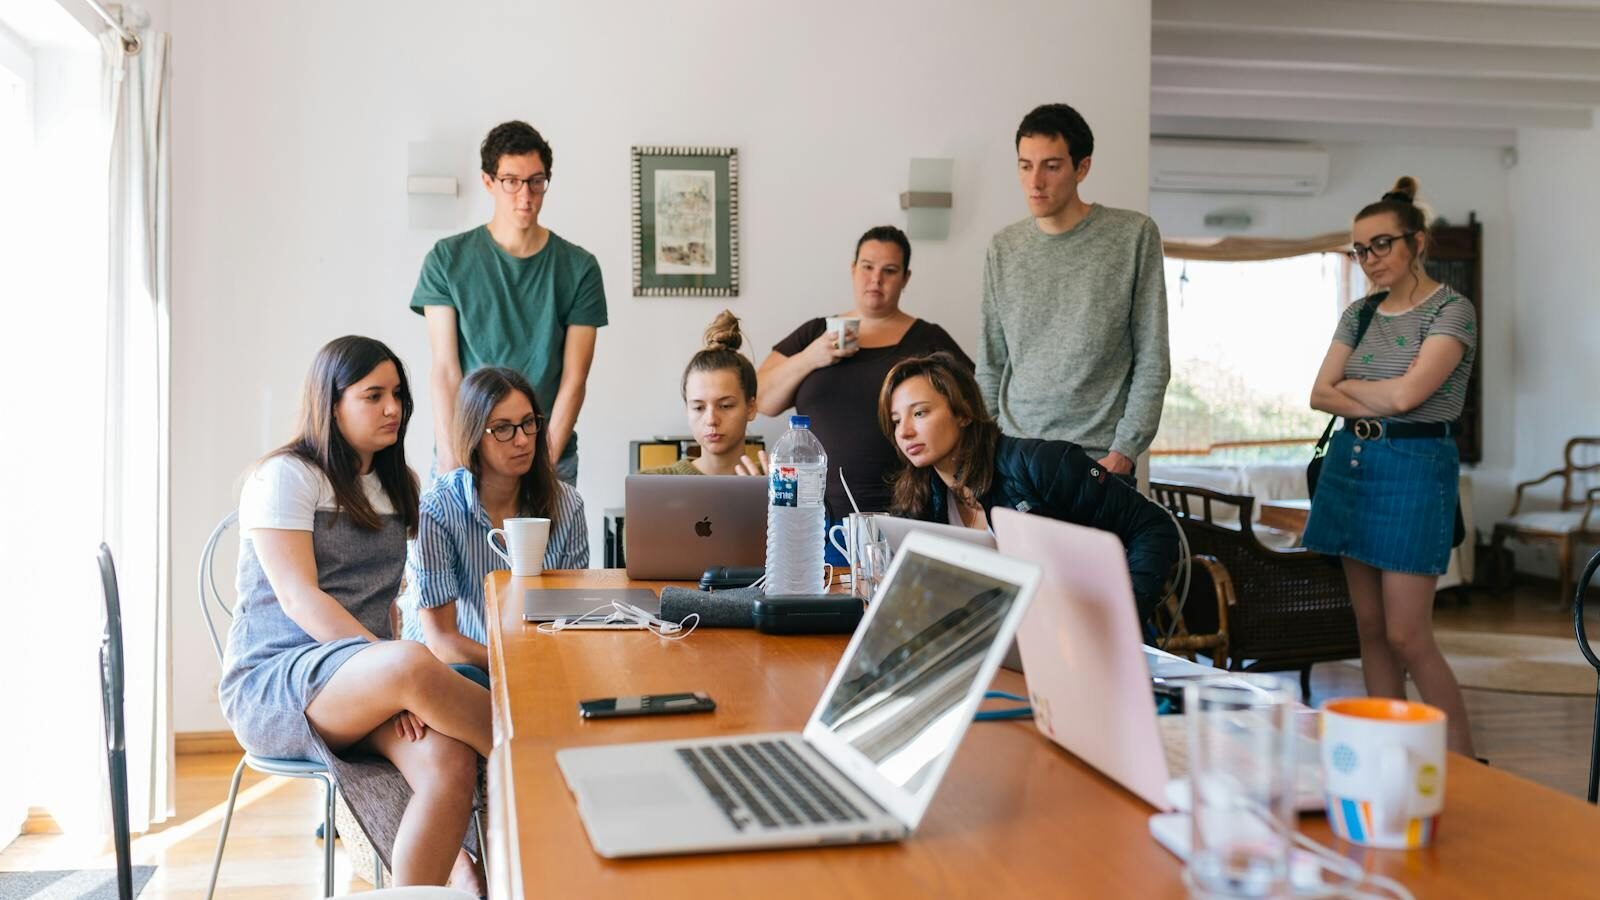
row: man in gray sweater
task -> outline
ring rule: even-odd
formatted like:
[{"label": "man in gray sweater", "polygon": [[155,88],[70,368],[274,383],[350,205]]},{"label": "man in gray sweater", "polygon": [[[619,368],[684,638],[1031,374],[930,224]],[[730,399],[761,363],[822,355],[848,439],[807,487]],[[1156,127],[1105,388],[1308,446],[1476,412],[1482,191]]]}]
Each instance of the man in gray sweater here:
[{"label": "man in gray sweater", "polygon": [[1032,110],[1017,130],[1018,173],[1031,216],[996,233],[987,251],[976,375],[988,406],[1007,435],[1073,441],[1112,472],[1132,478],[1136,459],[1149,447],[1158,426],[1170,370],[1162,245],[1155,222],[1140,213],[1084,202],[1077,190],[1090,171],[1094,140],[1088,124],[1070,105],[1048,104]]}]

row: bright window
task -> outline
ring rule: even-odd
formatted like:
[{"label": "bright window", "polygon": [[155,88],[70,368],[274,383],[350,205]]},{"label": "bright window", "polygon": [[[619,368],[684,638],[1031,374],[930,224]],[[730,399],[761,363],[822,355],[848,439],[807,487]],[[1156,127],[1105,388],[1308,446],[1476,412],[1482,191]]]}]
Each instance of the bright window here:
[{"label": "bright window", "polygon": [[1160,463],[1219,464],[1302,460],[1327,423],[1327,416],[1308,408],[1311,385],[1328,348],[1340,310],[1363,290],[1362,275],[1339,253],[1318,253],[1264,262],[1197,261],[1167,258],[1165,264],[1172,371],[1160,427],[1151,451]]}]

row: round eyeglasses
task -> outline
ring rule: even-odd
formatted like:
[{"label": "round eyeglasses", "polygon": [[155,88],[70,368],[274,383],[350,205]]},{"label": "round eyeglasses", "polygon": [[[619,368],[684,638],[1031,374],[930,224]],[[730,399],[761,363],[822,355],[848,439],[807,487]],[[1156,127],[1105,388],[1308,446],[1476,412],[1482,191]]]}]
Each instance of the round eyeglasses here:
[{"label": "round eyeglasses", "polygon": [[1418,233],[1417,231],[1408,231],[1398,235],[1379,235],[1372,238],[1369,245],[1353,243],[1351,250],[1345,252],[1352,261],[1363,262],[1370,256],[1376,259],[1386,257],[1391,251],[1395,242],[1408,238]]},{"label": "round eyeglasses", "polygon": [[540,416],[530,415],[518,423],[502,423],[485,428],[485,432],[501,443],[511,441],[519,429],[527,437],[532,438],[536,437],[540,424]]},{"label": "round eyeglasses", "polygon": [[527,179],[513,176],[502,176],[496,178],[505,193],[514,195],[520,192],[525,184],[533,194],[541,194],[547,192],[549,185],[549,179],[547,175],[539,174]]}]

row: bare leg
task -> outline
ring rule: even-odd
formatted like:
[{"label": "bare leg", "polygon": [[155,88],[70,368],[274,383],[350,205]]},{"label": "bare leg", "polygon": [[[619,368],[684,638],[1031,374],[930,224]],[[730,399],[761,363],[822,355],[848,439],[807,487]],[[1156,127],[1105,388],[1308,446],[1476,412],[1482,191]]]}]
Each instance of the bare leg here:
[{"label": "bare leg", "polygon": [[1456,679],[1434,640],[1432,625],[1432,611],[1437,580],[1436,576],[1384,571],[1382,578],[1387,641],[1395,655],[1399,657],[1415,683],[1423,701],[1444,711],[1448,718],[1448,749],[1470,756],[1474,755],[1466,707]]},{"label": "bare leg", "polygon": [[306,710],[307,718],[331,749],[338,753],[373,733],[401,711],[411,711],[433,731],[461,741],[486,758],[493,749],[489,692],[444,665],[421,643],[400,640],[379,642],[361,650],[342,665]]},{"label": "bare leg", "polygon": [[1365,687],[1369,696],[1405,699],[1404,670],[1400,661],[1393,652],[1387,639],[1385,609],[1380,570],[1345,556],[1342,561],[1357,625]]},{"label": "bare leg", "polygon": [[487,887],[482,865],[474,861],[463,849],[458,855],[447,886],[464,891],[474,896],[486,895]]},{"label": "bare leg", "polygon": [[414,791],[397,828],[391,858],[395,885],[444,885],[453,871],[469,821],[476,779],[478,754],[467,744],[431,729],[418,741],[401,736],[391,724],[384,723],[360,743],[363,748],[390,759]]}]

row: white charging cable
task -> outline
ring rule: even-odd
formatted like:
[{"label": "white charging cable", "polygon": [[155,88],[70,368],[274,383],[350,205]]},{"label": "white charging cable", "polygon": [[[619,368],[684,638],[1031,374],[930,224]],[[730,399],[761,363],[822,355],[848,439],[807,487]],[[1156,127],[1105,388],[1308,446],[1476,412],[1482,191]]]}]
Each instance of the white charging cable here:
[{"label": "white charging cable", "polygon": [[537,625],[536,630],[544,634],[556,634],[569,629],[588,629],[612,627],[634,627],[646,629],[658,637],[670,640],[681,640],[693,632],[699,625],[700,613],[689,613],[681,623],[665,620],[636,606],[618,601],[612,601],[595,608],[573,619],[561,618]]}]

